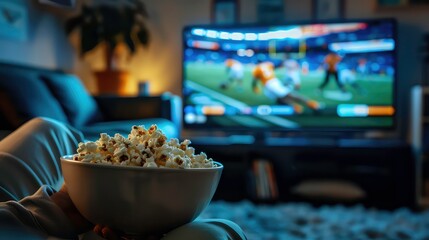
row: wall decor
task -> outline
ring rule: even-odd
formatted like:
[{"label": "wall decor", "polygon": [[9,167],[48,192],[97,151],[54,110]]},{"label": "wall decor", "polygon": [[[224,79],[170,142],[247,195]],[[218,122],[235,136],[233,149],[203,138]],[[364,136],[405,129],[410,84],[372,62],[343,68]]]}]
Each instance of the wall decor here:
[{"label": "wall decor", "polygon": [[237,23],[239,19],[239,0],[212,0],[212,13],[211,11],[212,18],[212,22],[218,24],[230,24]]},{"label": "wall decor", "polygon": [[314,0],[312,1],[313,7],[313,19],[318,20],[340,19],[344,17],[344,0]]},{"label": "wall decor", "polygon": [[27,6],[23,3],[21,3],[10,0],[11,1],[0,1],[0,37],[7,38],[11,40],[26,41],[28,37],[28,11]]},{"label": "wall decor", "polygon": [[429,5],[429,0],[377,0],[376,2],[376,6],[377,8],[386,9],[398,8],[409,7],[419,7],[423,6],[428,7]]},{"label": "wall decor", "polygon": [[282,0],[258,0],[258,22],[263,23],[270,23],[283,22],[284,20],[285,13],[284,12],[284,1]]},{"label": "wall decor", "polygon": [[387,7],[406,6],[405,5],[407,4],[408,0],[378,0],[376,1],[378,6]]}]

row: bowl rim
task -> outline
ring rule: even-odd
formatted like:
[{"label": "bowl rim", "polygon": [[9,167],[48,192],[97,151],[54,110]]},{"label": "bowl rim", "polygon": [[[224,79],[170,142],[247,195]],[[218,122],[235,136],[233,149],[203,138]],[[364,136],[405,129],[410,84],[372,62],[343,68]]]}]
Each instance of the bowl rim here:
[{"label": "bowl rim", "polygon": [[144,171],[163,171],[167,172],[170,171],[174,172],[193,171],[216,171],[224,168],[223,164],[219,163],[221,162],[213,161],[215,165],[215,166],[211,168],[187,168],[183,169],[169,168],[165,167],[161,168],[157,167],[158,168],[151,168],[138,166],[118,165],[101,164],[92,163],[77,161],[73,160],[73,154],[69,154],[71,155],[65,155],[60,157],[61,162],[65,162],[73,164],[92,167],[99,168],[123,169],[133,170]]}]

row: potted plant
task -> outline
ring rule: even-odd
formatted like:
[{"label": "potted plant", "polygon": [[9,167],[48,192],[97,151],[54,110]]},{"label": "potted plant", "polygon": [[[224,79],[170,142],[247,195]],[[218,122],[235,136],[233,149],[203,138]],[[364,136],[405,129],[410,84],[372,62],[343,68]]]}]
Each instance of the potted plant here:
[{"label": "potted plant", "polygon": [[146,26],[145,22],[148,18],[147,10],[143,2],[136,0],[129,0],[125,1],[119,1],[119,5],[116,1],[107,2],[103,1],[104,4],[92,5],[94,6],[83,5],[82,9],[80,14],[67,20],[65,26],[65,30],[68,35],[78,28],[80,31],[80,53],[81,57],[99,45],[103,43],[104,51],[105,70],[94,72],[97,80],[98,92],[101,94],[120,94],[124,93],[124,86],[131,76],[125,69],[118,69],[116,62],[117,58],[115,51],[119,45],[126,46],[129,50],[131,57],[136,51],[138,46],[146,47],[149,42],[149,32]]}]

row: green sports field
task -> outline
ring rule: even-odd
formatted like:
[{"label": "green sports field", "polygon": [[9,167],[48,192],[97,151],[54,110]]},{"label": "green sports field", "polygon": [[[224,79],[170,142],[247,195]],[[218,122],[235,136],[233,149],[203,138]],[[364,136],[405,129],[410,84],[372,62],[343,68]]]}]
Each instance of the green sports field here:
[{"label": "green sports field", "polygon": [[[316,90],[323,81],[324,77],[324,71],[315,71],[301,76],[301,89],[297,92],[306,97],[317,101],[325,105],[325,109],[315,115],[313,111],[309,109],[305,109],[303,115],[296,115],[286,118],[302,126],[336,126],[340,125],[344,127],[357,126],[389,126],[393,123],[391,117],[345,118],[341,118],[335,115],[337,104],[356,104],[379,105],[392,105],[392,77],[381,75],[357,76],[357,83],[364,89],[364,93],[359,92],[347,84],[346,87],[349,98],[345,99],[337,99],[335,95],[341,94],[334,80],[331,80],[322,93]],[[267,98],[263,93],[255,94],[252,90],[251,84],[252,80],[252,65],[245,65],[244,77],[242,86],[235,84],[230,85],[227,89],[221,89],[220,85],[227,80],[227,73],[223,64],[219,64],[197,63],[187,63],[185,71],[186,73],[185,78],[207,89],[213,90],[219,93],[223,96],[231,98],[249,106],[254,106],[266,104],[269,105],[274,103],[272,99]],[[214,118],[213,121],[225,121],[219,124],[233,125],[238,124],[236,120],[224,120]],[[284,69],[280,68],[276,70],[276,76],[280,79],[284,78]],[[249,121],[250,117],[245,117],[244,122]],[[218,94],[216,101],[222,101]],[[331,93],[335,97],[331,97],[325,93]],[[257,126],[266,124],[260,123],[255,123]],[[210,95],[212,91],[204,93]],[[196,104],[188,102],[187,104]]]}]

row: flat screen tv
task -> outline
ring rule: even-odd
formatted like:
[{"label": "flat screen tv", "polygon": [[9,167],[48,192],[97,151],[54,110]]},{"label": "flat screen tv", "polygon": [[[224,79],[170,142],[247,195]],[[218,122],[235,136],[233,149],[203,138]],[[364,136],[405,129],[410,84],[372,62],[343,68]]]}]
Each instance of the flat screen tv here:
[{"label": "flat screen tv", "polygon": [[183,123],[185,129],[219,130],[226,131],[348,131],[362,131],[372,129],[395,129],[396,44],[396,21],[392,19],[372,19],[370,20],[356,20],[268,25],[247,24],[243,25],[212,25],[188,26],[183,29]]}]

